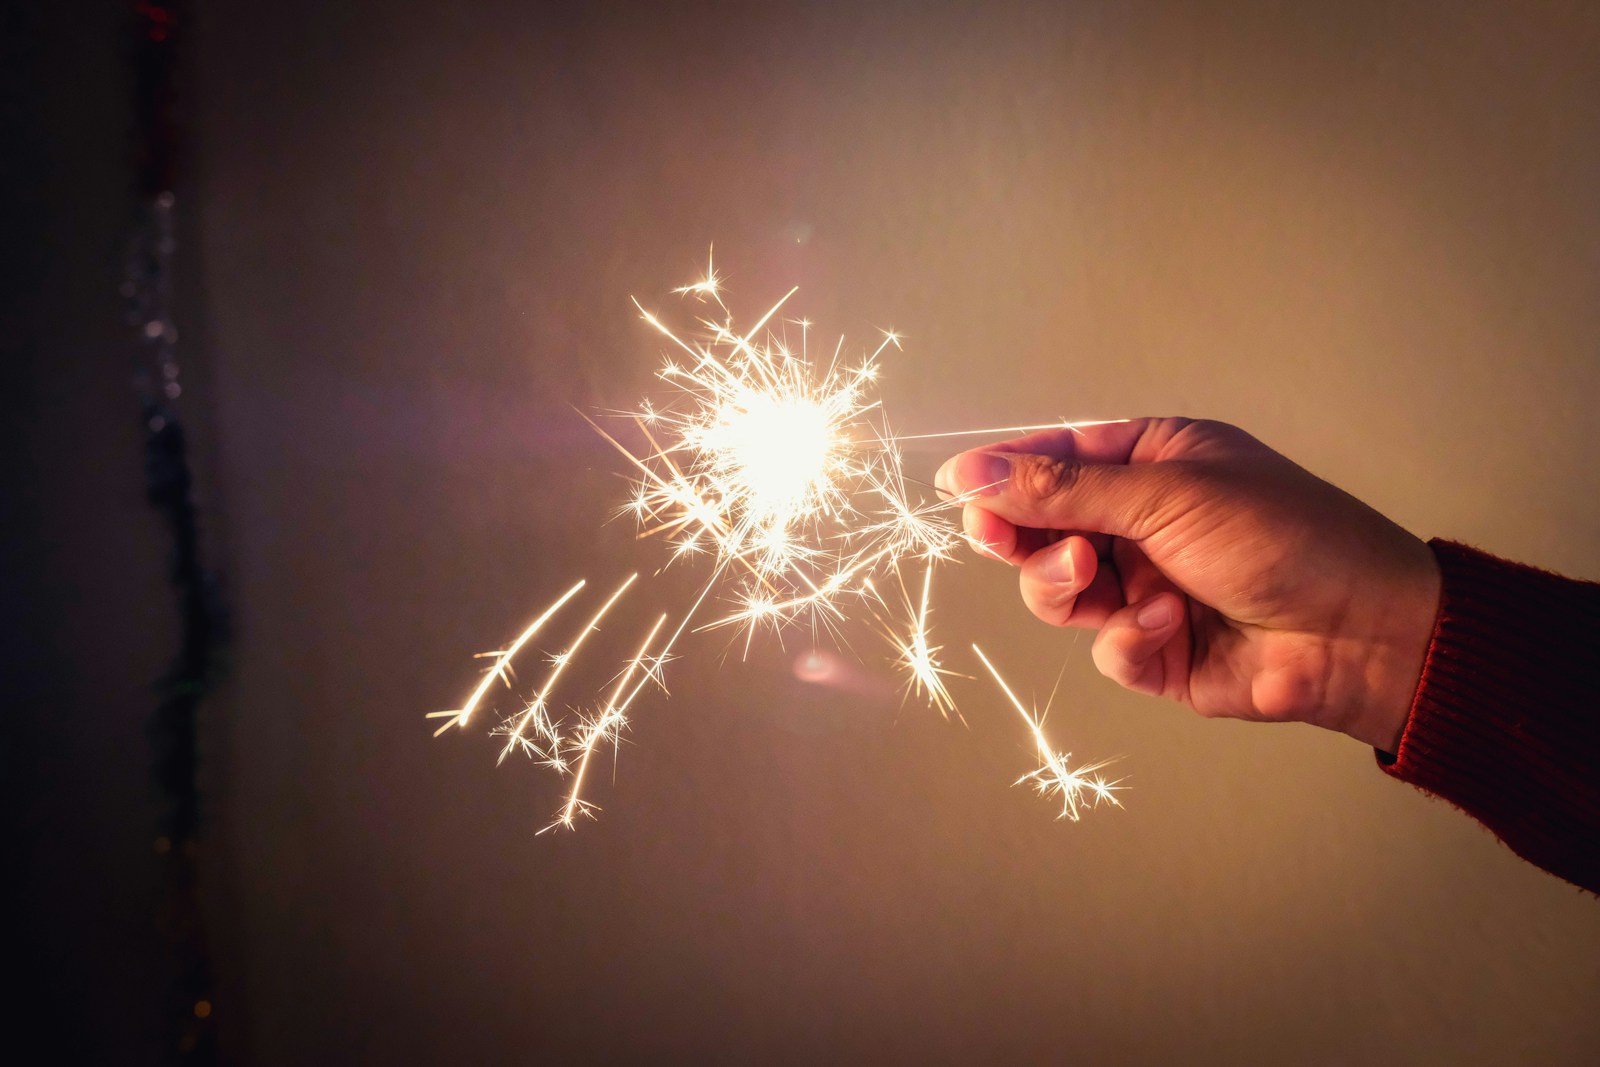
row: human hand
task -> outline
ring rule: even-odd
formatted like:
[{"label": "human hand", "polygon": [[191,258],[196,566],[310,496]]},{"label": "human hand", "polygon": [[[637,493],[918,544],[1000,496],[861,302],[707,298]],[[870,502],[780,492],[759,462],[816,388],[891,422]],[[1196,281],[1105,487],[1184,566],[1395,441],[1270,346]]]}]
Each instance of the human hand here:
[{"label": "human hand", "polygon": [[957,455],[938,471],[937,486],[964,500],[963,529],[979,551],[1019,567],[1022,599],[1038,618],[1052,624],[1098,629],[1092,655],[1100,672],[1128,688],[1185,702],[1202,715],[1268,721],[1301,721],[1337,730],[1386,752],[1397,751],[1436,617],[1440,586],[1438,565],[1427,545],[1360,501],[1319,479],[1234,426],[1166,417],[1046,431]]}]

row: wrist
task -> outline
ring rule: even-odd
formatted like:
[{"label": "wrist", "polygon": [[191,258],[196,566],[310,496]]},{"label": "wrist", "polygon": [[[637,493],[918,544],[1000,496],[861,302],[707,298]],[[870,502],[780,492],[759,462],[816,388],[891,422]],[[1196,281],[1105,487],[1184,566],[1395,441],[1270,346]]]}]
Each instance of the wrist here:
[{"label": "wrist", "polygon": [[1384,593],[1366,603],[1368,620],[1357,636],[1346,643],[1352,658],[1346,673],[1352,682],[1349,698],[1328,725],[1380,751],[1395,754],[1408,721],[1436,623],[1442,582],[1439,565],[1429,546],[1412,537],[1404,567],[1393,583],[1383,583]]}]

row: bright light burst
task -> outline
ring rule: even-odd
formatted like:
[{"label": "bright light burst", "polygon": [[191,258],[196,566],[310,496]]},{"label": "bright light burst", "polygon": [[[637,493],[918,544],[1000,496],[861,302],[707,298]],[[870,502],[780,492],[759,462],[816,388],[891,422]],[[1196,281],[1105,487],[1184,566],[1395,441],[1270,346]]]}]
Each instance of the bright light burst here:
[{"label": "bright light burst", "polygon": [[[706,558],[711,571],[698,596],[670,629],[665,614],[651,627],[599,706],[561,716],[556,696],[563,673],[640,576],[631,575],[599,606],[564,647],[548,656],[549,669],[530,700],[493,729],[504,740],[499,759],[517,751],[570,780],[565,801],[546,830],[565,827],[596,810],[582,793],[592,759],[599,748],[618,744],[631,706],[647,687],[664,688],[663,669],[684,634],[726,626],[742,628],[746,649],[757,630],[806,626],[836,634],[861,607],[877,621],[895,652],[894,664],[906,675],[905,689],[945,716],[960,715],[945,679],[959,676],[945,666],[929,627],[932,574],[962,539],[950,515],[967,500],[929,500],[904,471],[901,441],[890,431],[875,392],[880,356],[900,338],[887,332],[870,355],[847,359],[842,338],[822,360],[812,358],[809,322],[778,319],[793,289],[747,329],[735,330],[713,262],[703,278],[673,292],[720,311],[720,318],[700,317],[695,336],[685,339],[635,302],[642,316],[671,346],[659,372],[666,394],[627,414],[643,447],[631,447],[592,419],[595,430],[623,455],[635,474],[634,489],[621,512],[637,521],[641,535],[667,539],[672,560]],[[1095,774],[1104,764],[1071,770],[1045,741],[1041,720],[1026,711],[982,652],[972,649],[1029,725],[1042,766],[1023,778],[1062,801],[1064,818],[1103,800],[1115,804],[1114,786]],[[587,584],[578,580],[502,652],[459,710],[432,713],[445,721],[437,733],[467,724],[498,681],[511,686],[511,662]],[[947,437],[1064,427],[1062,423],[919,436]],[[913,603],[903,575],[914,565],[922,567],[920,594]],[[880,593],[879,584],[900,591],[893,609]]]}]

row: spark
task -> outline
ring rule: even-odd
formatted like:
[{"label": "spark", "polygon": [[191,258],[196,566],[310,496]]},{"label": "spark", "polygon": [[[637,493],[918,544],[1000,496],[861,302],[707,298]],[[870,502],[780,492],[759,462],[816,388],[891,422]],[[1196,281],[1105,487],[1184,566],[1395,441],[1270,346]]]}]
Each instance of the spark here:
[{"label": "spark", "polygon": [[708,254],[707,271],[703,278],[697,281],[673,290],[675,295],[692,295],[713,300],[726,311],[721,299],[721,277],[716,271],[712,255]]},{"label": "spark", "polygon": [[[627,722],[625,715],[628,705],[640,690],[635,689],[622,699],[629,683],[645,662],[647,651],[669,616],[663,613],[650,630],[636,654],[632,657],[600,712],[569,744],[577,752],[577,765],[565,804],[553,823],[539,833],[559,826],[571,828],[576,814],[592,815],[593,805],[580,799],[583,782],[591,758],[598,745],[604,741],[616,742]],[[653,667],[645,668],[646,677],[659,681],[662,661],[658,659]]]},{"label": "spark", "polygon": [[[903,443],[915,440],[1076,428],[1072,422],[902,436],[892,432],[876,392],[884,353],[902,348],[903,335],[888,329],[864,356],[847,356],[842,337],[823,360],[812,360],[811,321],[779,316],[797,290],[791,288],[748,328],[736,326],[713,258],[700,279],[671,291],[706,308],[693,333],[680,333],[634,298],[640,317],[664,339],[666,350],[656,372],[663,389],[623,415],[638,432],[608,428],[582,415],[632,468],[630,492],[614,514],[632,519],[640,536],[667,542],[667,565],[711,562],[709,574],[665,641],[655,646],[669,616],[663,614],[619,672],[616,683],[596,709],[559,719],[552,708],[558,684],[639,576],[633,573],[595,610],[568,645],[544,652],[548,669],[527,703],[493,730],[504,738],[499,760],[518,750],[570,782],[559,811],[542,833],[597,811],[582,793],[595,752],[619,743],[633,703],[651,684],[664,688],[664,667],[683,636],[728,628],[741,632],[746,653],[758,631],[783,632],[803,624],[841,636],[849,622],[866,612],[890,641],[906,692],[947,718],[962,718],[947,681],[965,676],[948,667],[931,627],[933,573],[964,539],[953,516],[971,497],[931,498],[905,472]],[[1117,801],[1098,764],[1074,770],[1045,742],[1041,719],[1026,711],[987,658],[972,648],[1031,728],[1042,766],[1024,779],[1063,802],[1063,816],[1076,820],[1084,806]],[[438,732],[466,724],[498,680],[510,687],[512,661],[587,584],[579,580],[502,651],[459,711],[434,713],[447,719]],[[923,574],[917,599],[907,591],[906,572],[919,563]],[[894,608],[880,594],[880,587],[900,591]]]},{"label": "spark", "polygon": [[[570,664],[583,643],[599,626],[602,620],[638,577],[636,572],[628,577],[594,614],[570,646],[553,658],[553,669],[530,703],[506,733],[508,738],[499,758],[501,762],[520,745],[547,759],[553,759],[553,748],[559,745],[559,737],[548,715],[549,699],[566,667]],[[537,742],[528,742],[526,734],[531,725],[538,737],[545,739],[548,745],[542,746]]]},{"label": "spark", "polygon": [[901,594],[906,610],[907,619],[902,627],[896,627],[874,609],[873,613],[884,627],[884,632],[896,654],[895,665],[906,671],[904,690],[908,696],[914,694],[925,701],[947,719],[954,714],[965,723],[945,682],[946,677],[966,677],[944,667],[940,658],[942,646],[931,644],[929,623],[931,582],[933,570],[931,563],[924,568],[920,599],[914,607],[901,582]]},{"label": "spark", "polygon": [[1070,754],[1057,752],[1049,742],[1043,731],[1043,715],[1030,712],[1021,702],[989,659],[977,645],[973,644],[972,649],[1007,698],[1028,725],[1040,762],[1039,768],[1019,778],[1015,784],[1031,781],[1040,795],[1059,797],[1063,806],[1060,816],[1077,822],[1083,809],[1097,807],[1102,801],[1120,807],[1115,795],[1119,782],[1106,780],[1099,772],[1113,761],[1102,761],[1074,769],[1069,766]]},{"label": "spark", "polygon": [[850,578],[895,567],[910,545],[934,557],[948,554],[959,539],[953,524],[908,500],[899,454],[881,421],[880,401],[870,394],[882,352],[899,338],[890,331],[872,353],[853,366],[836,354],[825,369],[816,367],[779,337],[761,333],[793,294],[791,289],[747,330],[707,321],[704,339],[683,339],[636,301],[641,317],[690,360],[669,359],[658,374],[676,390],[636,415],[651,447],[635,453],[601,430],[641,474],[628,506],[645,530],[663,532],[680,557],[713,546],[719,559],[736,561],[749,577],[729,594],[732,609],[709,626],[781,627],[810,611],[815,619],[836,614]]},{"label": "spark", "polygon": [[436,737],[453,726],[464,728],[494,682],[498,680],[509,682],[508,672],[512,660],[525,644],[574,596],[586,585],[586,579],[580,579],[539,616],[504,650],[486,654],[495,658],[495,662],[459,710],[429,713],[429,718],[448,717],[446,722],[434,733]]}]

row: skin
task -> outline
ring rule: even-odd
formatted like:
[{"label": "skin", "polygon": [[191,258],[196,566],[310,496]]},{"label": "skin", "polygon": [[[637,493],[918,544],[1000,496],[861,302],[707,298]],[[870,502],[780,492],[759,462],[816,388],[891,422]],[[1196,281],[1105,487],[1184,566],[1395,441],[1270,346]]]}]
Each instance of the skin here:
[{"label": "skin", "polygon": [[964,531],[981,553],[1018,567],[1023,601],[1043,622],[1098,630],[1092,653],[1099,672],[1129,689],[1180,701],[1204,716],[1304,722],[1341,732],[1390,754],[1398,750],[1435,621],[1441,587],[1437,563],[1426,544],[1355,498],[1314,476],[1236,427],[1214,422],[1164,417],[1046,431],[958,455],[943,465],[935,481],[943,491],[964,498]]}]

